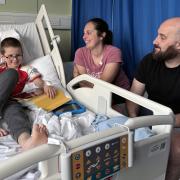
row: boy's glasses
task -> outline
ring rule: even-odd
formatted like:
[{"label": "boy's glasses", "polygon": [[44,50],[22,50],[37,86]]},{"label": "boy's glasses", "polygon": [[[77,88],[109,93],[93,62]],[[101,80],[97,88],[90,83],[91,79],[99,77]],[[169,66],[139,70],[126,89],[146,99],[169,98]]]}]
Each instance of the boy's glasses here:
[{"label": "boy's glasses", "polygon": [[18,55],[13,55],[3,56],[6,58],[10,60],[14,60],[15,58],[19,60],[23,59],[22,58],[22,55],[20,54],[16,54]]}]

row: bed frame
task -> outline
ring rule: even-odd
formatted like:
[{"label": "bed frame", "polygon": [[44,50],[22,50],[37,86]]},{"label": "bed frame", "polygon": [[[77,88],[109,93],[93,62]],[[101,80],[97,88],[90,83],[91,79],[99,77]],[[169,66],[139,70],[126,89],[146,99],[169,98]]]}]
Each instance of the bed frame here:
[{"label": "bed frame", "polygon": [[[71,95],[76,99],[82,103],[91,110],[96,113],[105,114],[110,117],[119,115],[120,114],[111,107],[112,92],[126,99],[136,103],[143,107],[147,108],[153,112],[153,116],[143,116],[134,118],[130,118],[126,123],[127,127],[129,127],[132,132],[137,128],[144,127],[152,126],[152,130],[158,134],[154,136],[137,142],[133,142],[133,164],[131,168],[121,170],[120,173],[115,176],[113,180],[141,180],[139,179],[148,180],[164,180],[165,176],[168,157],[170,145],[170,138],[173,122],[174,124],[174,116],[171,109],[143,97],[130,92],[126,90],[87,75],[81,75],[74,79],[68,83],[67,88]],[[82,81],[86,81],[93,84],[93,88],[89,88],[85,87],[76,89],[75,85]]]},{"label": "bed frame", "polygon": [[40,39],[44,53],[44,55],[51,54],[52,59],[58,74],[60,80],[64,88],[66,88],[66,83],[65,76],[64,72],[63,63],[59,50],[58,45],[60,42],[60,36],[56,35],[54,35],[54,33],[52,29],[48,15],[44,4],[42,4],[36,19],[35,22]]},{"label": "bed frame", "polygon": [[[120,180],[141,180],[139,179],[148,180],[164,180],[166,169],[170,145],[170,136],[174,120],[174,116],[172,110],[164,106],[130,92],[101,80],[96,79],[87,75],[81,75],[71,81],[66,85],[62,60],[59,51],[57,43],[58,39],[53,33],[46,10],[44,5],[42,5],[36,20],[37,29],[40,37],[44,52],[44,54],[51,54],[55,66],[59,76],[59,78],[63,85],[73,97],[94,112],[104,114],[110,117],[121,115],[111,107],[111,103],[112,93],[114,93],[138,104],[148,109],[152,110],[153,114],[152,116],[137,117],[128,120],[126,124],[133,136],[134,129],[141,127],[152,126],[152,129],[158,134],[152,137],[136,142],[132,141],[130,145],[133,149],[132,162],[129,162],[128,168],[121,169],[119,173],[114,175],[113,179]],[[52,179],[71,180],[64,178],[67,173],[72,173],[72,168],[62,168],[61,162],[62,158],[61,155],[67,152],[67,146],[69,150],[73,150],[79,147],[88,147],[95,139],[102,141],[107,138],[115,137],[115,134],[120,133],[120,129],[112,129],[96,134],[91,134],[71,141],[65,142],[60,145],[55,145],[45,144],[17,155],[1,163],[0,168],[0,179],[3,179],[19,171],[36,163],[39,163],[39,169],[41,172],[41,179]],[[76,84],[85,80],[95,85],[91,88],[84,87],[82,88],[75,88]],[[52,48],[50,47],[44,26],[44,20],[48,30]]]}]

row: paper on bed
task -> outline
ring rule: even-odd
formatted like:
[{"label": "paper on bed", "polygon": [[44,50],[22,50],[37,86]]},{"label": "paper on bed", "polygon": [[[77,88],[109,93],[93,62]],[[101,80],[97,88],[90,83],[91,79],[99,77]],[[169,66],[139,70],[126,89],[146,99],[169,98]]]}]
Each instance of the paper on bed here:
[{"label": "paper on bed", "polygon": [[30,99],[29,101],[30,101],[34,104],[43,109],[49,112],[50,111],[51,111],[64,104],[70,101],[71,99],[71,98],[66,96],[64,92],[58,88],[57,93],[54,99],[51,99],[45,94],[38,96],[36,96]]}]

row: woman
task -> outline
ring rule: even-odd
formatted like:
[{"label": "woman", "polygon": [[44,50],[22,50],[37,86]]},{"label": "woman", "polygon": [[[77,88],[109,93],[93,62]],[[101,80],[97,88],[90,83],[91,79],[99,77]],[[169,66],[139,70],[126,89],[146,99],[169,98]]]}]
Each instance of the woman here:
[{"label": "woman", "polygon": [[[94,18],[90,20],[89,20],[85,26],[83,38],[86,45],[86,46],[78,49],[75,54],[73,76],[75,77],[82,74],[88,74],[92,76],[103,80],[116,85],[125,89],[129,89],[129,82],[127,77],[122,69],[122,60],[121,53],[120,49],[116,48],[117,47],[112,46],[112,32],[109,30],[108,25],[105,21],[99,18]],[[82,85],[86,86],[90,86],[91,85],[85,84]]]}]

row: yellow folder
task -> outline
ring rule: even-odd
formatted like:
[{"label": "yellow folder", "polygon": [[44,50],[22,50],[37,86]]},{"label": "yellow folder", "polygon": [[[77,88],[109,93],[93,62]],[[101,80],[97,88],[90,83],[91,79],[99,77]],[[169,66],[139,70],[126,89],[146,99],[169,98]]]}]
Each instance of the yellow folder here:
[{"label": "yellow folder", "polygon": [[31,103],[32,102],[39,107],[40,107],[45,110],[47,111],[51,111],[64,104],[71,100],[71,98],[66,96],[65,95],[63,91],[61,90],[57,90],[57,93],[54,99],[51,99],[45,94],[38,96],[36,96],[30,99]]}]

